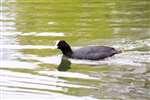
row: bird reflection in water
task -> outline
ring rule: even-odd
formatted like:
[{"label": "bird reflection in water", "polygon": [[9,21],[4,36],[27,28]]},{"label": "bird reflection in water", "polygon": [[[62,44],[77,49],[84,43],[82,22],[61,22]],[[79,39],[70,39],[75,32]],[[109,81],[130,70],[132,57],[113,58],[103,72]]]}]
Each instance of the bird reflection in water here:
[{"label": "bird reflection in water", "polygon": [[71,64],[72,63],[68,60],[69,59],[63,56],[61,60],[61,62],[58,67],[57,66],[58,71],[66,71],[70,69],[71,67],[70,68]]}]

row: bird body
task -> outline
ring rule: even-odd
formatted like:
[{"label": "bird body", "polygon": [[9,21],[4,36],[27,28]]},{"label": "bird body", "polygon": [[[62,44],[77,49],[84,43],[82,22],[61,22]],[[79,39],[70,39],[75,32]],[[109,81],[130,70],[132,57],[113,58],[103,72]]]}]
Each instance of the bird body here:
[{"label": "bird body", "polygon": [[89,46],[87,47],[81,48],[73,51],[72,58],[85,59],[95,60],[100,59],[104,59],[104,58],[112,56],[118,52],[113,48],[104,46]]}]

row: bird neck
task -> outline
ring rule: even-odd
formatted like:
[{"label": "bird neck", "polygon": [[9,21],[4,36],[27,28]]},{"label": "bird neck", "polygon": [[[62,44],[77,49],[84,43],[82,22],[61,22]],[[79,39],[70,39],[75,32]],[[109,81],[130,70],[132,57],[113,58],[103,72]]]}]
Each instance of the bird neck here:
[{"label": "bird neck", "polygon": [[70,46],[68,46],[62,50],[62,52],[65,56],[70,57],[72,57],[70,56],[74,53],[73,52]]}]

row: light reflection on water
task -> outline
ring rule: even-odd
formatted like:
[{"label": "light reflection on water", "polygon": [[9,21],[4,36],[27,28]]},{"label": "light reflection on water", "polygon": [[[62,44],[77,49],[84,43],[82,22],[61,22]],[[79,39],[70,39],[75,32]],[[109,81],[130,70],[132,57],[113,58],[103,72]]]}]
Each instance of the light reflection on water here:
[{"label": "light reflection on water", "polygon": [[[82,97],[68,96],[62,95],[64,94],[50,93],[51,92],[40,94],[42,93],[37,93],[37,91],[33,92],[32,90],[32,93],[28,93],[27,91],[27,94],[25,90],[20,90],[22,91],[16,92],[14,91],[12,95],[12,92],[5,92],[7,91],[4,92],[5,94],[3,98],[1,99],[8,100],[12,100],[12,98],[15,98],[15,100],[21,100],[19,99],[24,100],[31,100],[29,99],[36,100],[50,100],[48,99],[55,100],[60,100],[61,97],[61,100],[71,100],[69,99],[74,100],[97,100],[99,99],[94,99],[90,97]],[[8,96],[9,94],[10,98]],[[23,98],[22,96],[23,94]]]},{"label": "light reflection on water", "polygon": [[[140,100],[150,100],[150,95],[150,42],[149,15],[150,7],[149,9],[150,2],[145,0],[143,1],[131,1],[129,0],[116,2],[114,1],[96,1],[98,0],[90,1],[53,1],[49,2],[44,0],[35,2],[31,0],[26,1],[6,0],[2,0],[2,4],[0,8],[1,13],[0,20],[0,52],[1,50],[0,59],[0,89],[1,95],[0,99],[5,100],[52,100],[97,100],[102,99],[114,100],[118,99],[125,100],[131,100],[135,99]],[[71,59],[63,58],[59,51],[57,50],[55,45],[56,41],[61,39],[68,40],[74,49],[89,45],[106,45],[111,46],[123,51],[123,53],[114,56],[100,61],[94,61]],[[64,67],[66,69],[59,69]]]}]

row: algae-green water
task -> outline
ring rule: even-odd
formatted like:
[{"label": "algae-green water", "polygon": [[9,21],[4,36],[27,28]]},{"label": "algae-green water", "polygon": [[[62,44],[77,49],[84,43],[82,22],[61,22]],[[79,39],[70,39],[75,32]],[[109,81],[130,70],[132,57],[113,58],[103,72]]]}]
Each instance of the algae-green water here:
[{"label": "algae-green water", "polygon": [[[0,11],[1,12],[0,19],[0,100],[150,100],[150,0],[70,0],[1,0]],[[68,42],[73,49],[91,45],[103,45],[110,46],[123,51],[123,52],[107,59],[96,61],[69,59],[63,57],[61,51],[56,48],[56,42],[59,40],[64,40]]]}]

